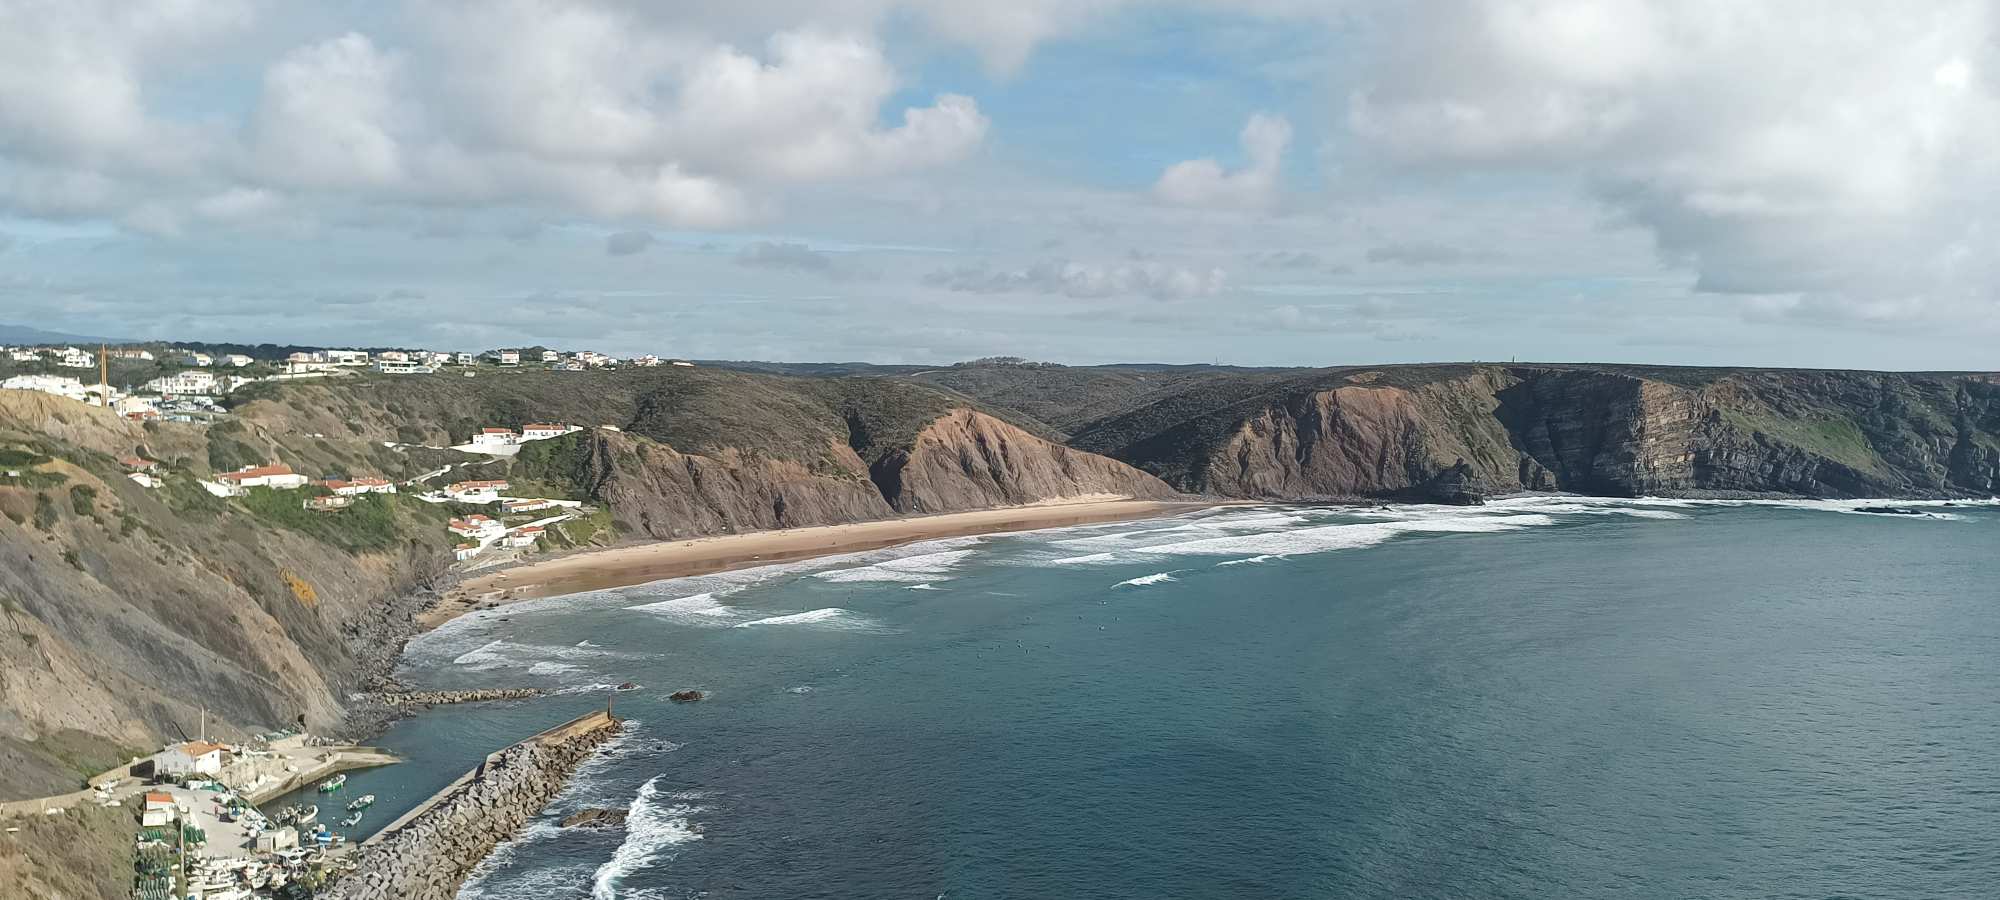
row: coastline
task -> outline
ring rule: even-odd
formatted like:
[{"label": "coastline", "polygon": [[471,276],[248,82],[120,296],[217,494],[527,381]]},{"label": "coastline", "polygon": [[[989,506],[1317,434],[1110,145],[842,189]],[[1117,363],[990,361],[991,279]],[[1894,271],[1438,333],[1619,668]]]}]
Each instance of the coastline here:
[{"label": "coastline", "polygon": [[1058,502],[833,525],[799,527],[611,547],[529,562],[466,578],[417,616],[415,633],[426,633],[474,609],[581,592],[631,586],[662,580],[892,547],[929,540],[1162,517],[1230,504],[1225,501],[1195,500],[1167,501],[1120,498],[1076,498]]}]

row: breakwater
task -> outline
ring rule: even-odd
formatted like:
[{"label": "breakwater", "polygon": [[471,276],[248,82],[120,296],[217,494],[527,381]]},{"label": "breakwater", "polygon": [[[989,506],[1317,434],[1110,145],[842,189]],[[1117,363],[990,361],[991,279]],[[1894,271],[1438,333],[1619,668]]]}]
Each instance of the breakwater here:
[{"label": "breakwater", "polygon": [[460,703],[484,702],[536,698],[546,693],[539,688],[506,688],[494,689],[420,691],[386,693],[379,696],[382,703],[393,707],[427,707]]},{"label": "breakwater", "polygon": [[321,895],[336,900],[450,900],[477,863],[554,800],[578,765],[621,728],[620,721],[603,710],[570,721],[488,756],[480,765],[364,842],[354,871]]}]

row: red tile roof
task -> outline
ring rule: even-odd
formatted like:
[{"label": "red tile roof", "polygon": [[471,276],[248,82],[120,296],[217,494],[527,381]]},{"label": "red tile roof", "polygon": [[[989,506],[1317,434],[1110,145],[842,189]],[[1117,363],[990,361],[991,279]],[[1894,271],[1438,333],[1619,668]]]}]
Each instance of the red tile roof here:
[{"label": "red tile roof", "polygon": [[238,481],[253,478],[295,474],[287,464],[272,464],[271,465],[248,467],[238,471],[219,475],[217,480],[228,481]]}]

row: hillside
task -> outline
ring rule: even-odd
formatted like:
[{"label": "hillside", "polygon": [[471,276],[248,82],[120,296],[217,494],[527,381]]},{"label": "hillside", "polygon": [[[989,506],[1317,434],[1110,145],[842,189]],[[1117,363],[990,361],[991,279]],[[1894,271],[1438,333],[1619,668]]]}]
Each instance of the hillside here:
[{"label": "hillside", "polygon": [[[506,477],[538,495],[585,501],[598,511],[550,541],[642,540],[845,522],[1112,493],[1161,498],[1174,492],[1151,475],[1051,442],[924,384],[872,379],[811,379],[677,368],[650,372],[483,371],[477,378],[365,376],[257,386],[236,399],[235,417],[213,426],[129,422],[103,410],[39,393],[0,391],[0,763],[0,799],[68,790],[84,772],[197,729],[206,707],[211,734],[228,735],[304,722],[316,730],[338,728],[351,695],[392,662],[413,615],[452,574],[446,518],[475,508],[424,502],[407,493],[364,497],[335,513],[302,510],[304,493],[257,488],[241,499],[212,497],[196,480],[252,464],[280,461],[313,478],[379,475],[401,481],[448,466],[474,477]],[[592,426],[565,438],[528,443],[516,459],[495,460],[447,448],[478,428],[552,421]],[[135,456],[158,462],[166,474],[156,490],[132,482],[118,460]]]},{"label": "hillside", "polygon": [[[471,509],[375,495],[333,514],[303,511],[299,495],[261,489],[226,501],[201,490],[195,480],[252,463],[283,462],[314,478],[361,475],[408,479],[451,466],[449,478],[505,476],[525,492],[586,502],[591,514],[549,538],[558,547],[848,522],[1109,494],[1154,498],[1181,492],[1274,500],[1353,497],[1459,502],[1525,489],[1607,494],[1959,497],[2000,493],[2000,381],[1990,375],[1480,364],[1260,370],[1151,366],[1081,367],[987,364],[931,369],[842,365],[825,375],[683,367],[574,373],[480,368],[474,376],[356,377],[255,386],[236,397],[233,417],[217,425],[139,424],[44,394],[0,391],[0,763],[0,798],[68,789],[83,770],[197,728],[204,707],[222,735],[296,722],[336,728],[355,693],[392,660],[415,612],[453,575],[445,519]],[[571,422],[586,429],[498,460],[447,449],[479,427]],[[155,460],[166,472],[157,490],[127,480],[120,458]]]}]

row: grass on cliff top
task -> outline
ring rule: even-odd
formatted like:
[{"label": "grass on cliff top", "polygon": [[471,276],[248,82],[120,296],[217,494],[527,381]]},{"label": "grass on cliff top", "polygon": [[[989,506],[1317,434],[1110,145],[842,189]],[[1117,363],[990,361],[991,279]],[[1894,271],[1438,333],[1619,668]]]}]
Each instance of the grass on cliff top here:
[{"label": "grass on cliff top", "polygon": [[304,489],[285,491],[259,487],[250,489],[239,501],[248,512],[261,521],[301,533],[351,553],[376,552],[395,548],[423,528],[442,530],[443,512],[421,508],[432,506],[421,501],[397,495],[368,494],[357,497],[353,505],[344,509],[325,511],[304,509],[303,502],[311,493]]}]

